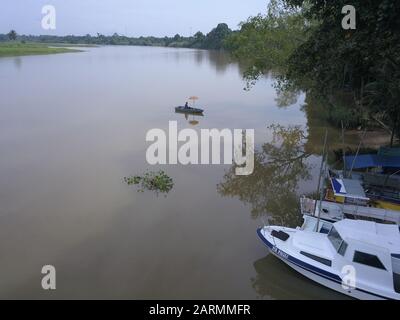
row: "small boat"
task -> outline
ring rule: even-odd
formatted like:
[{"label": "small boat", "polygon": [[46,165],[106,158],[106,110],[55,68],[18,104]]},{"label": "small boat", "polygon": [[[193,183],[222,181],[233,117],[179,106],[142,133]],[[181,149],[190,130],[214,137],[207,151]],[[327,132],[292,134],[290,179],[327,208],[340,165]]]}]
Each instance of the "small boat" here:
[{"label": "small boat", "polygon": [[[376,206],[381,208],[395,210],[400,210],[400,162],[399,149],[395,148],[381,148],[377,154],[369,154],[350,156],[344,156],[344,163],[346,168],[351,168],[350,173],[350,178],[354,180],[359,180],[362,184],[365,190],[366,195],[372,200],[376,202]],[[363,171],[353,173],[353,169]]]},{"label": "small boat", "polygon": [[205,111],[203,109],[195,108],[191,107],[180,106],[176,107],[175,108],[175,112],[179,113],[196,114],[201,114]]},{"label": "small boat", "polygon": [[342,172],[338,171],[330,171],[330,177],[331,187],[328,191],[326,200],[342,203],[369,206],[374,206],[378,208],[392,210],[400,211],[400,191],[399,178],[396,176],[389,176],[367,173],[353,173],[351,178],[343,178]]},{"label": "small boat", "polygon": [[352,219],[367,220],[382,223],[395,224],[400,225],[400,211],[378,208],[370,206],[362,206],[350,204],[340,203],[322,200],[323,201],[311,199],[303,196],[300,199],[300,211],[302,216],[320,217],[322,219],[326,221],[334,222],[342,220],[346,218]]},{"label": "small boat", "polygon": [[[258,235],[272,254],[301,274],[310,279],[333,290],[358,299],[374,300],[389,299],[400,300],[400,234],[398,225],[380,224],[368,221],[344,219],[338,222],[332,223],[321,222],[319,230],[302,226],[295,229],[279,226],[265,226],[257,230]],[[308,220],[314,219],[318,225],[316,218],[308,217]],[[306,225],[310,226],[310,220]]]}]

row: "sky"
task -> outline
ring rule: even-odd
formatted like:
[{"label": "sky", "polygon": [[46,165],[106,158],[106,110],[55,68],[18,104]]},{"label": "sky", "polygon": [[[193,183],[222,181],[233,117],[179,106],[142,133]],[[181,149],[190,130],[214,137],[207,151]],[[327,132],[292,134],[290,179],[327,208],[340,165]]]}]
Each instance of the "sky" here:
[{"label": "sky", "polygon": [[[95,36],[98,32],[107,35],[115,33],[131,36],[172,36],[178,33],[183,36],[187,36],[199,31],[207,33],[219,23],[224,21],[232,29],[237,29],[239,23],[251,16],[266,12],[268,0],[0,0],[0,33],[6,33],[13,29],[19,34],[46,34],[65,35],[69,34],[80,35],[91,34]],[[46,5],[53,5],[56,10],[56,30],[44,30],[41,23],[43,16],[41,8]]]}]

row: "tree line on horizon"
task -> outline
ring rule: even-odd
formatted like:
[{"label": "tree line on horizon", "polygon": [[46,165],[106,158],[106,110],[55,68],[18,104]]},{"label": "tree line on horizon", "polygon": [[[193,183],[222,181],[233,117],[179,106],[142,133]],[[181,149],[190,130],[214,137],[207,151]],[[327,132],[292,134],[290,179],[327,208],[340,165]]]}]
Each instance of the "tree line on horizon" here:
[{"label": "tree line on horizon", "polygon": [[69,44],[105,45],[122,45],[145,46],[158,46],[184,48],[213,49],[224,49],[224,45],[225,41],[234,31],[231,30],[226,23],[220,23],[213,29],[209,33],[205,34],[199,31],[192,36],[186,37],[177,34],[172,37],[156,37],[152,36],[130,37],[115,33],[109,36],[98,33],[95,37],[89,34],[82,36],[66,35],[68,36],[44,35],[37,36],[33,35],[18,35],[13,29],[7,34],[0,34],[0,42],[10,41],[18,40],[22,42],[52,43]]}]

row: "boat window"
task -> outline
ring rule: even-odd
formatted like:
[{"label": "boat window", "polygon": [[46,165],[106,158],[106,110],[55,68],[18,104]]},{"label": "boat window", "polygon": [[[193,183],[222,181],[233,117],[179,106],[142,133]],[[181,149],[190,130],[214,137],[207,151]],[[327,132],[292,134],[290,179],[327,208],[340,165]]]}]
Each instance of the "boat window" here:
[{"label": "boat window", "polygon": [[326,234],[330,234],[329,233],[331,229],[331,224],[323,223],[323,224],[320,230],[320,233]]},{"label": "boat window", "polygon": [[340,235],[335,228],[333,226],[328,235],[328,238],[334,247],[336,251],[338,251],[343,241],[343,240]]},{"label": "boat window", "polygon": [[353,259],[353,263],[354,262],[370,266],[376,268],[386,270],[386,269],[382,263],[376,255],[372,255],[367,253],[356,251],[355,251]]},{"label": "boat window", "polygon": [[328,238],[333,246],[338,253],[339,254],[343,256],[345,255],[348,245],[341,237],[340,235],[335,228],[336,227],[332,227],[332,228],[328,234]]},{"label": "boat window", "polygon": [[394,290],[398,293],[400,293],[400,255],[392,255],[392,262],[393,278]]},{"label": "boat window", "polygon": [[306,252],[301,251],[300,254],[301,254],[307,257],[325,265],[329,266],[333,265],[332,264],[331,260],[320,257]]},{"label": "boat window", "polygon": [[342,255],[343,257],[345,254],[348,246],[347,242],[343,241],[342,242],[342,243],[338,250],[338,254]]},{"label": "boat window", "polygon": [[400,293],[400,274],[394,273],[393,274],[394,290],[398,293]]}]

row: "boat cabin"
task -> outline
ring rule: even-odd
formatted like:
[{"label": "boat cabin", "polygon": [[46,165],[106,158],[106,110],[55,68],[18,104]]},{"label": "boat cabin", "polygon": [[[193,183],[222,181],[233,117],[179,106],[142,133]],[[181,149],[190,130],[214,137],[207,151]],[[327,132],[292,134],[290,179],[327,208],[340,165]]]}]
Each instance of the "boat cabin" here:
[{"label": "boat cabin", "polygon": [[[331,223],[324,221],[320,222],[318,233],[327,235],[326,241],[318,241],[318,245],[315,245],[317,239],[312,237],[312,233],[307,232],[294,236],[293,244],[297,246],[301,253],[311,259],[323,265],[330,266],[339,271],[348,266],[354,267],[356,278],[356,285],[365,289],[369,292],[381,292],[384,297],[388,296],[385,292],[393,290],[393,293],[400,294],[400,227],[396,225],[379,224],[374,222],[346,219],[339,222]],[[306,231],[314,231],[316,224],[316,218],[306,217],[306,220],[301,230]],[[312,238],[308,242],[304,234]]]}]

